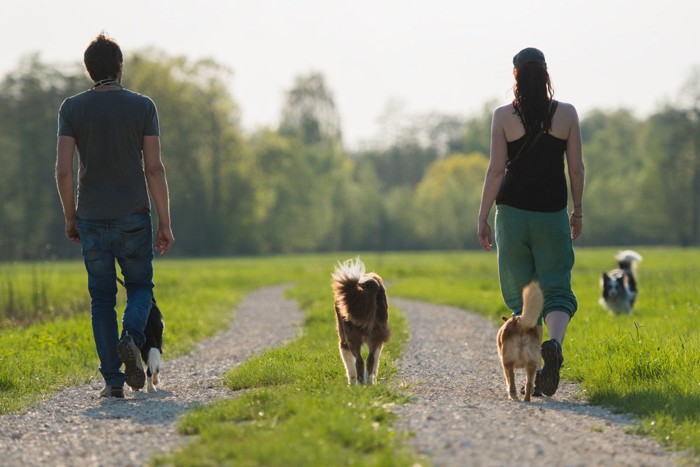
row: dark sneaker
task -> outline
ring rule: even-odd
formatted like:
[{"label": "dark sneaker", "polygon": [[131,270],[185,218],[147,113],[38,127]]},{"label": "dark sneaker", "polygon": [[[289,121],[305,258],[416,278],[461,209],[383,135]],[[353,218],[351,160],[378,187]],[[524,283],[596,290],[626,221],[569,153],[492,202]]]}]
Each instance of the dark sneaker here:
[{"label": "dark sneaker", "polygon": [[544,395],[549,396],[553,396],[558,388],[560,377],[559,372],[564,360],[561,346],[556,340],[552,339],[542,343],[541,349],[542,355],[544,362],[544,366],[541,371],[536,380],[536,384]]},{"label": "dark sneaker", "polygon": [[126,334],[120,341],[117,346],[117,352],[119,357],[125,365],[125,381],[132,389],[137,390],[143,388],[145,384],[146,377],[141,359],[140,351],[133,341],[132,337]]},{"label": "dark sneaker", "polygon": [[111,397],[120,398],[124,398],[124,391],[122,386],[116,386],[106,385],[100,393],[100,397],[104,397],[108,398]]},{"label": "dark sneaker", "polygon": [[[536,375],[536,377],[533,389],[532,396],[535,397],[542,397],[543,395],[539,387],[538,380],[539,382],[541,370],[537,370]],[[522,386],[520,390],[520,394],[523,395],[525,394],[525,386]]]}]

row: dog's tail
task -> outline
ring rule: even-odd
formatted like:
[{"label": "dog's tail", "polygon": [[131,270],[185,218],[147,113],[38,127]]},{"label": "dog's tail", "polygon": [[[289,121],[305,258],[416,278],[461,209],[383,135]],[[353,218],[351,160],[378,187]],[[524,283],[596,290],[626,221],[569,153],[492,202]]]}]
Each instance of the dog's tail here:
[{"label": "dog's tail", "polygon": [[338,313],[345,321],[349,321],[360,327],[372,325],[375,320],[386,323],[388,318],[388,305],[386,297],[386,291],[381,277],[374,273],[366,273],[365,266],[359,258],[339,262],[332,276],[333,280],[332,285],[336,301],[335,306]]},{"label": "dog's tail", "polygon": [[528,329],[535,327],[543,309],[544,303],[543,293],[537,281],[534,281],[524,287],[523,292],[523,310],[521,316],[520,322],[522,326]]},{"label": "dog's tail", "polygon": [[635,251],[631,250],[624,250],[617,253],[615,257],[616,260],[620,269],[634,273],[636,272],[636,264],[642,261],[642,256]]},{"label": "dog's tail", "polygon": [[363,305],[363,297],[358,291],[360,279],[365,275],[366,269],[364,264],[359,257],[353,259],[349,259],[342,262],[338,261],[337,265],[332,275],[332,285],[336,301],[336,310],[344,320],[349,321],[355,319],[365,322],[366,316],[352,316],[351,307],[356,309],[356,315],[360,313],[366,314],[367,310]]},{"label": "dog's tail", "polygon": [[359,257],[347,260],[342,262],[338,261],[338,264],[332,276],[333,280],[338,283],[342,283],[359,282],[360,278],[365,275],[366,269],[364,264]]}]

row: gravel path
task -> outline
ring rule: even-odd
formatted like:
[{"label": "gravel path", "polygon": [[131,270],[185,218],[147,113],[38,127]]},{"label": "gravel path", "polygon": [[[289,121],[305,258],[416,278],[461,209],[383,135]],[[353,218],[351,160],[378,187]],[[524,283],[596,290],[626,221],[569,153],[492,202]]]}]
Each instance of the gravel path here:
[{"label": "gravel path", "polygon": [[[186,442],[186,438],[176,432],[177,417],[194,406],[232,395],[222,385],[222,373],[270,347],[277,346],[296,337],[300,331],[302,313],[297,310],[296,302],[283,299],[284,285],[252,292],[241,304],[235,314],[229,329],[209,340],[200,343],[192,354],[170,361],[165,358],[159,392],[151,393],[126,391],[126,399],[105,399],[97,396],[104,383],[96,381],[89,385],[67,389],[25,414],[0,416],[0,466],[141,466],[157,452],[171,452],[173,448]],[[132,446],[129,453],[123,446]],[[280,314],[291,318],[279,319]],[[166,310],[166,334],[168,326]],[[154,444],[146,440],[157,440]]]},{"label": "gravel path", "polygon": [[[412,335],[401,363],[400,377],[411,386],[415,399],[414,403],[398,406],[400,429],[416,432],[413,445],[439,466],[532,466],[537,465],[560,466],[672,466],[681,459],[676,455],[666,452],[653,441],[624,433],[631,420],[622,415],[615,415],[602,408],[588,405],[575,397],[576,385],[563,383],[553,398],[534,398],[532,403],[509,401],[496,349],[496,327],[486,319],[455,308],[390,298],[391,305],[397,307],[407,316]],[[524,383],[524,373],[516,373],[516,381]]]},{"label": "gravel path", "polygon": [[[399,308],[408,318],[412,335],[401,364],[400,378],[411,387],[414,403],[398,406],[399,429],[414,431],[413,445],[437,465],[462,466],[550,465],[555,466],[661,466],[672,465],[681,458],[665,452],[653,442],[624,432],[631,420],[575,399],[575,385],[563,384],[553,398],[537,398],[530,404],[508,401],[495,343],[496,328],[484,318],[456,309],[390,297],[390,306]],[[176,432],[177,417],[194,406],[233,395],[222,386],[221,376],[224,372],[267,348],[280,345],[298,335],[302,319],[295,303],[283,298],[284,285],[259,290],[249,295],[238,308],[228,330],[200,344],[192,354],[165,363],[160,391],[156,393],[128,392],[125,400],[98,398],[101,382],[65,390],[25,414],[0,416],[0,466],[141,466],[155,453],[170,452],[188,440]],[[158,444],[146,443],[145,439],[158,439]],[[132,447],[130,455],[124,453],[126,444]],[[278,319],[281,314],[297,318]]]}]

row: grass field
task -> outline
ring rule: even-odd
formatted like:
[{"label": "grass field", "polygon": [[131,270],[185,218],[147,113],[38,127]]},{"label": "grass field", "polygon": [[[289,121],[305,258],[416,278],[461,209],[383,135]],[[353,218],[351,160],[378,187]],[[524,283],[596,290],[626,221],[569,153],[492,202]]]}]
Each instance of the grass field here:
[{"label": "grass field", "polygon": [[[391,314],[396,335],[382,357],[381,383],[371,388],[347,388],[337,349],[331,303],[330,273],[336,260],[354,256],[346,253],[245,259],[165,260],[156,261],[156,296],[173,323],[166,332],[168,359],[188,351],[194,343],[225,325],[231,310],[247,292],[259,287],[282,282],[297,285],[290,292],[307,314],[303,337],[281,349],[273,350],[240,366],[225,377],[231,389],[247,389],[240,398],[200,409],[183,418],[181,430],[202,436],[174,459],[157,459],[158,463],[174,463],[182,465],[232,463],[244,458],[251,464],[269,464],[271,459],[292,464],[338,464],[339,451],[361,465],[409,464],[414,457],[403,441],[405,435],[393,431],[391,405],[404,402],[405,392],[394,384],[395,365],[408,331],[398,312]],[[700,272],[700,249],[636,248],[645,257],[639,268],[640,297],[631,316],[612,316],[597,304],[599,274],[614,266],[614,249],[578,249],[573,284],[580,307],[566,335],[564,378],[579,382],[591,402],[636,415],[638,431],[673,449],[687,449],[700,456],[700,338],[695,320],[700,310],[700,298],[695,290]],[[62,386],[83,383],[97,376],[97,362],[91,335],[84,272],[80,263],[0,264],[0,413],[24,409]],[[487,316],[496,323],[506,311],[498,289],[495,255],[481,252],[450,252],[446,253],[366,253],[361,255],[368,267],[381,273],[387,283],[390,297],[399,296],[458,306]]]}]

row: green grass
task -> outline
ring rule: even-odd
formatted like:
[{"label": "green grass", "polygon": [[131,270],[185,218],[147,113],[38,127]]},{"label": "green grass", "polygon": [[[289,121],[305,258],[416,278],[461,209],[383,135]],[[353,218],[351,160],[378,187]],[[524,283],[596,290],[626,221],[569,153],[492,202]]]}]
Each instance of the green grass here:
[{"label": "green grass", "polygon": [[378,384],[370,387],[348,386],[338,351],[334,320],[328,298],[329,289],[320,294],[318,284],[328,283],[328,271],[292,291],[291,295],[307,310],[303,336],[285,347],[268,351],[228,373],[225,378],[226,385],[232,390],[247,389],[240,397],[201,408],[184,417],[181,427],[183,433],[200,435],[189,447],[169,457],[157,459],[156,464],[173,465],[379,465],[412,465],[417,458],[404,445],[405,434],[396,433],[392,424],[395,418],[390,407],[406,399],[393,384],[386,384],[392,381],[397,370],[396,361],[407,338],[406,324],[400,313],[392,316],[393,338],[384,349],[380,363]]},{"label": "green grass", "polygon": [[[562,374],[565,379],[579,382],[584,395],[594,404],[610,407],[613,411],[630,413],[639,419],[638,433],[653,437],[663,445],[676,450],[688,450],[700,457],[700,335],[696,321],[700,313],[700,296],[696,290],[700,273],[700,249],[636,248],[644,258],[638,269],[640,294],[632,315],[613,315],[599,305],[599,278],[603,272],[615,267],[614,256],[616,249],[579,249],[573,275],[573,287],[579,302],[579,308],[568,329],[564,347],[565,363]],[[395,280],[391,294],[458,306],[491,318],[496,325],[500,323],[500,316],[508,314],[497,288],[497,269],[494,254],[474,253],[429,254],[410,257],[417,267],[414,271],[405,264],[398,267],[401,255],[382,258],[387,265],[384,274]]]},{"label": "green grass", "polygon": [[52,263],[0,263],[0,329],[16,326],[24,326],[38,322],[45,322],[61,317],[73,316],[78,310],[89,308],[90,300],[85,292],[87,280],[83,266],[74,262],[54,262]]},{"label": "green grass", "polygon": [[[391,310],[395,335],[382,357],[379,385],[369,388],[348,388],[337,349],[331,303],[330,275],[334,262],[354,255],[348,253],[243,259],[160,261],[156,262],[157,297],[174,326],[166,327],[166,348],[168,359],[189,350],[195,342],[227,324],[231,310],[248,291],[268,284],[287,283],[297,284],[290,292],[306,313],[304,335],[284,348],[272,350],[235,369],[225,377],[230,388],[243,390],[237,399],[204,407],[182,418],[182,432],[199,434],[192,445],[171,458],[159,458],[158,463],[184,465],[337,464],[353,462],[362,465],[402,465],[415,461],[403,442],[404,436],[393,431],[391,404],[404,402],[405,392],[394,384],[395,363],[407,332],[398,310]],[[645,257],[639,268],[640,297],[631,316],[614,316],[598,305],[600,273],[614,267],[614,249],[578,249],[573,278],[580,307],[566,334],[564,378],[579,382],[586,397],[594,403],[637,416],[636,430],[668,447],[700,456],[700,338],[695,320],[700,312],[700,299],[695,291],[700,270],[700,249],[635,248]],[[73,309],[86,296],[83,266],[77,263],[0,265],[0,278],[10,269],[14,283],[16,301],[32,302],[32,281],[46,276],[46,310],[59,310],[28,319],[6,319],[0,333],[0,413],[22,409],[62,386],[79,383],[96,376],[96,358],[85,304]],[[390,298],[400,296],[456,306],[482,314],[497,324],[507,312],[499,292],[495,254],[480,252],[451,252],[443,253],[362,253],[365,263],[385,278]],[[56,292],[55,279],[69,292]]]},{"label": "green grass", "polygon": [[[0,264],[0,275],[5,281],[5,290],[11,287],[15,296],[14,303],[31,303],[35,295],[46,296],[46,310],[55,310],[39,313],[31,312],[25,317],[6,319],[0,329],[0,414],[23,410],[64,386],[84,383],[99,377],[97,357],[92,336],[85,271],[81,262],[61,263]],[[278,258],[274,259],[203,260],[157,261],[155,294],[159,305],[166,314],[165,345],[166,356],[170,359],[189,351],[195,343],[226,326],[237,303],[250,291],[261,286],[287,281],[296,276],[305,264],[299,260]],[[125,298],[124,292],[120,287],[117,307],[120,317]],[[35,281],[37,275],[49,278],[45,281]],[[169,327],[168,322],[178,323]]]}]

